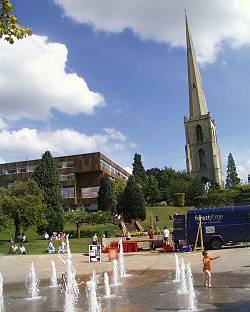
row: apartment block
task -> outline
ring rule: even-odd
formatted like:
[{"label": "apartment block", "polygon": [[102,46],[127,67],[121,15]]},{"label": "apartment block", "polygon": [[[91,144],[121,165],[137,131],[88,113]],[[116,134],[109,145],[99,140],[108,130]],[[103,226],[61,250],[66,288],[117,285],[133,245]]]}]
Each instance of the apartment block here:
[{"label": "apartment block", "polygon": [[[85,154],[55,157],[54,160],[57,167],[62,188],[62,195],[64,204],[64,208],[66,211],[75,210],[97,210],[97,198],[101,179],[104,174],[106,174],[112,179],[128,180],[129,173],[120,166],[101,153],[98,152]],[[28,160],[24,161],[0,164],[0,186],[8,186],[17,181],[22,181],[27,180],[32,177],[32,173],[41,160],[38,159],[36,160]]]}]

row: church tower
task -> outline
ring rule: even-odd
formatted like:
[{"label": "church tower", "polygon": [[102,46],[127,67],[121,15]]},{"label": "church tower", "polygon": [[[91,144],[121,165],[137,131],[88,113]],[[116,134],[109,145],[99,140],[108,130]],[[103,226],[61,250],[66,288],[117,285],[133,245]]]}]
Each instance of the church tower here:
[{"label": "church tower", "polygon": [[208,111],[205,96],[202,85],[200,73],[198,66],[186,15],[185,17],[186,23],[187,60],[188,68],[189,105],[190,118],[184,117],[184,121],[186,138],[186,158],[187,172],[193,177],[199,177],[204,183],[209,182],[216,181],[220,186],[224,187],[222,167],[219,146],[217,141],[216,126],[215,122]]}]

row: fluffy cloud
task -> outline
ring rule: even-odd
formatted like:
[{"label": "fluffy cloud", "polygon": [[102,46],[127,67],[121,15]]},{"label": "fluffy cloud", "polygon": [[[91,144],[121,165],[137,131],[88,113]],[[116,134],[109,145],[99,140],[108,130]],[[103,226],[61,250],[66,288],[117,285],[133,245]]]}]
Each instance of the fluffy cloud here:
[{"label": "fluffy cloud", "polygon": [[[1,154],[2,160],[8,162],[18,160],[23,160],[28,157],[30,159],[35,158],[39,158],[45,150],[50,150],[54,156],[58,156],[62,155],[93,152],[99,151],[110,154],[116,151],[127,150],[129,147],[129,143],[122,133],[113,128],[104,129],[103,132],[91,136],[71,129],[62,129],[51,132],[40,132],[36,129],[25,128],[15,131],[4,130],[0,132],[0,138]],[[116,132],[118,136],[114,136]]]},{"label": "fluffy cloud", "polygon": [[119,33],[128,27],[143,40],[154,40],[158,42],[165,42],[175,47],[185,46],[184,17],[184,9],[187,9],[188,16],[198,55],[200,62],[213,62],[221,48],[222,41],[226,41],[234,47],[250,43],[250,5],[249,0],[211,0],[207,1],[193,0],[168,0],[138,0],[134,1],[114,0],[98,1],[100,0],[54,0],[54,2],[62,7],[65,15],[79,23],[92,25],[93,30]]},{"label": "fluffy cloud", "polygon": [[250,174],[250,159],[248,160],[244,163],[245,164],[240,165],[237,167],[237,171],[239,176],[242,180],[244,182],[248,181],[247,180],[248,174]]},{"label": "fluffy cloud", "polygon": [[0,116],[8,119],[29,118],[37,120],[47,118],[50,114],[51,109],[53,108],[70,115],[81,113],[93,114],[95,108],[102,106],[105,103],[102,95],[94,92],[89,89],[84,79],[75,73],[66,73],[66,67],[68,50],[64,44],[50,42],[44,37],[34,35],[24,40],[16,41],[14,46],[2,41],[0,47]]}]

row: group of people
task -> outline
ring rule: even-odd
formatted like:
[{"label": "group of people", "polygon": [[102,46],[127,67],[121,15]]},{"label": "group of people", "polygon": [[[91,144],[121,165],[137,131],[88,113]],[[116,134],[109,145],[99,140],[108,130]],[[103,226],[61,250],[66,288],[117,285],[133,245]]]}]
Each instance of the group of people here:
[{"label": "group of people", "polygon": [[[48,253],[55,253],[56,251],[56,249],[54,245],[53,241],[57,240],[61,241],[60,242],[58,249],[58,253],[65,253],[67,248],[66,247],[65,238],[66,240],[66,235],[65,233],[61,233],[57,235],[57,232],[53,232],[50,238],[50,241],[47,248]],[[48,233],[46,231],[43,236],[45,238],[43,239],[48,239],[49,237]]]},{"label": "group of people", "polygon": [[27,251],[25,245],[21,243],[22,244],[18,245],[16,243],[12,243],[14,244],[11,244],[9,250],[9,254],[27,254]]},{"label": "group of people", "polygon": [[66,237],[66,234],[62,232],[57,234],[57,232],[52,232],[52,233],[51,237],[47,232],[44,232],[43,237],[43,239],[47,240],[51,239],[49,240],[59,240],[64,241]]},{"label": "group of people", "polygon": [[[67,248],[66,249],[66,244],[64,240],[61,240],[58,248],[58,253],[65,253]],[[48,248],[47,249],[48,253],[55,253],[56,249],[54,245],[52,240],[51,239],[48,245]]]},{"label": "group of people", "polygon": [[10,241],[9,254],[27,254],[27,252],[25,244],[27,242],[26,237],[24,233],[19,234],[16,238],[12,237]]},{"label": "group of people", "polygon": [[[149,230],[148,229],[148,234],[150,241],[150,249],[155,249],[154,239],[155,233],[154,227],[152,224]],[[169,242],[169,238],[170,232],[165,225],[161,232],[163,243],[167,244]]]}]

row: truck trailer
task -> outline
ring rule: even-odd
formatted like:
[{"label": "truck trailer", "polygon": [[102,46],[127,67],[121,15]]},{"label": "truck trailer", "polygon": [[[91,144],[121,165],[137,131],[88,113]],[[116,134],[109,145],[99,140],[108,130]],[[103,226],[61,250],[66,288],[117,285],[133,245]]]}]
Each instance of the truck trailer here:
[{"label": "truck trailer", "polygon": [[204,246],[208,249],[219,249],[224,245],[235,244],[241,242],[250,242],[250,205],[245,206],[220,207],[212,208],[200,208],[190,209],[186,215],[173,215],[173,233],[175,241],[184,240],[190,245],[194,245],[196,239],[200,218],[201,220],[202,230]]}]

